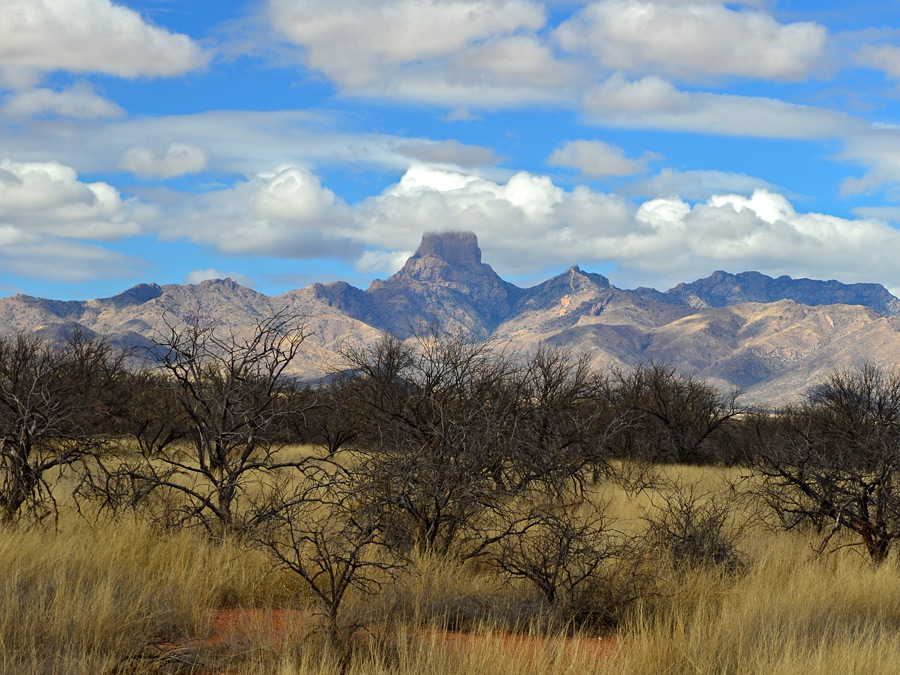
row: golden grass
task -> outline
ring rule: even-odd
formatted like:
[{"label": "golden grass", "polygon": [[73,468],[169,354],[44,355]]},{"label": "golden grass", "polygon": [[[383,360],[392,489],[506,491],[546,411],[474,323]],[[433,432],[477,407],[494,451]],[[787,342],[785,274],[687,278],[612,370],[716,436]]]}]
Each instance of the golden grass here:
[{"label": "golden grass", "polygon": [[[376,597],[349,597],[348,615],[368,627],[358,632],[348,673],[405,675],[607,673],[722,673],[779,675],[817,673],[897,673],[900,662],[900,567],[894,559],[876,569],[854,548],[817,558],[802,535],[756,529],[740,542],[747,564],[741,571],[724,572],[702,567],[684,569],[654,561],[651,593],[630,608],[617,631],[617,645],[595,650],[583,636],[535,636],[527,648],[504,632],[510,623],[502,617],[520,604],[523,587],[507,583],[485,567],[426,558],[416,560],[411,573],[385,585]],[[209,672],[298,675],[342,672],[340,664],[313,620],[284,636],[260,635],[207,648],[203,645],[211,630],[209,609],[220,607],[313,607],[290,575],[273,569],[263,554],[236,542],[211,543],[198,533],[159,534],[135,519],[87,522],[71,514],[63,516],[60,531],[7,529],[0,540],[0,672],[5,674],[178,672],[171,663],[140,657],[155,640],[185,644]],[[639,532],[642,509],[653,509],[653,493],[631,497],[615,486],[598,487],[594,497],[625,530]],[[668,477],[717,489],[735,470],[666,467]],[[478,638],[447,638],[444,629],[464,629]]]}]

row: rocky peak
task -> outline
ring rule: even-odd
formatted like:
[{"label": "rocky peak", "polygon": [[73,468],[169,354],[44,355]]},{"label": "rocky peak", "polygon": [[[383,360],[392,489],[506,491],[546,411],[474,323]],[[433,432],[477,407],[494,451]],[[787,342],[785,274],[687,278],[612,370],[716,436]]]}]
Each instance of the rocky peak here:
[{"label": "rocky peak", "polygon": [[583,271],[578,265],[574,265],[563,273],[525,291],[517,306],[515,311],[539,311],[544,310],[557,311],[580,308],[588,304],[597,304],[608,298],[612,290],[608,279],[602,275]]},{"label": "rocky peak", "polygon": [[522,292],[519,288],[501,279],[491,266],[481,262],[481,254],[476,235],[470,232],[425,233],[419,247],[400,271],[386,280],[373,282],[367,292],[372,297],[381,316],[381,327],[401,335],[409,334],[410,326],[435,321],[454,330],[465,330],[484,337],[509,313]]},{"label": "rocky peak", "polygon": [[459,287],[462,291],[464,286],[471,285],[481,286],[485,284],[493,285],[505,284],[490,266],[481,262],[481,254],[476,235],[470,232],[451,232],[439,233],[431,232],[424,235],[421,244],[399,272],[384,282],[374,282],[371,291],[385,282],[389,285],[416,280],[428,283],[447,284]]},{"label": "rocky peak", "polygon": [[414,260],[429,257],[439,258],[456,267],[469,268],[482,266],[481,254],[476,235],[472,232],[429,232],[424,234],[421,242],[417,250],[410,260]]}]

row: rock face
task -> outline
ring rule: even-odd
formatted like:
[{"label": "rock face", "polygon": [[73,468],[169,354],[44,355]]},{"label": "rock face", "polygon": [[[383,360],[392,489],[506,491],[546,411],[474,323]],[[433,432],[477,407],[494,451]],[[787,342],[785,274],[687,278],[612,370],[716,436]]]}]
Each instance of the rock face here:
[{"label": "rock face", "polygon": [[433,322],[444,330],[495,339],[525,352],[544,342],[588,354],[595,365],[625,367],[653,359],[701,376],[722,389],[741,387],[748,402],[779,402],[797,395],[835,369],[867,361],[886,366],[900,365],[900,301],[879,285],[769,277],[756,272],[730,274],[723,272],[662,292],[652,289],[625,290],[614,287],[607,278],[575,266],[537,286],[523,290],[501,279],[483,260],[474,233],[429,233],[401,271],[363,291],[344,282],[313,285],[271,298],[227,280],[210,280],[193,286],[141,284],[110,298],[64,302],[19,295],[0,299],[0,332],[32,331],[48,339],[65,339],[75,325],[88,334],[104,334],[120,344],[149,346],[165,320],[174,323],[198,315],[227,322],[238,333],[252,328],[260,319],[281,310],[306,318],[310,333],[294,366],[294,374],[312,379],[342,365],[340,352],[347,341],[371,344],[387,331],[405,339]]},{"label": "rock face", "polygon": [[472,233],[426,233],[418,249],[399,272],[383,281],[374,281],[366,292],[370,296],[379,315],[377,326],[398,336],[405,337],[433,322],[452,332],[463,330],[485,339],[512,310],[524,291],[500,278],[489,265],[482,263],[476,236]]}]

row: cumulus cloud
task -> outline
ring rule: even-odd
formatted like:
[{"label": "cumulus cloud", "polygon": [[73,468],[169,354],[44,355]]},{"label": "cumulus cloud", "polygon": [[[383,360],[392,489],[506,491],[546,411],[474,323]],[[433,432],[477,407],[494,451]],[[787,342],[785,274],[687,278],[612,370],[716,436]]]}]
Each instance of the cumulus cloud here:
[{"label": "cumulus cloud", "polygon": [[718,194],[694,205],[678,197],[653,199],[638,204],[582,186],[565,192],[546,177],[520,172],[504,184],[469,175],[418,168],[410,170],[397,184],[359,206],[360,237],[373,247],[398,252],[413,249],[421,235],[423,221],[435,230],[474,230],[478,235],[487,260],[504,275],[519,276],[579,263],[585,266],[615,264],[623,278],[675,282],[707,275],[714,269],[744,270],[753,269],[774,275],[787,274],[852,281],[880,281],[900,287],[900,277],[895,262],[900,253],[900,232],[877,219],[845,219],[823,214],[797,212],[786,197],[766,189],[755,189],[750,195]]},{"label": "cumulus cloud", "polygon": [[123,200],[115,188],[103,182],[86,183],[79,181],[75,169],[56,162],[41,162],[25,163],[2,160],[0,164],[0,224],[13,225],[20,230],[83,239],[108,240],[137,235],[142,231],[140,221],[151,216],[149,209],[135,200]]},{"label": "cumulus cloud", "polygon": [[601,0],[590,4],[557,28],[555,35],[561,46],[570,52],[587,52],[604,68],[642,73],[654,73],[686,78],[732,75],[782,81],[798,81],[809,75],[822,59],[828,33],[822,25],[808,22],[780,24],[770,15],[754,10],[735,11],[722,3],[655,2],[651,0]]},{"label": "cumulus cloud", "polygon": [[194,145],[179,143],[171,143],[166,149],[137,146],[129,149],[123,154],[118,163],[119,167],[142,177],[167,178],[189,174],[196,173],[206,168],[208,157],[207,152],[203,149]]},{"label": "cumulus cloud", "polygon": [[617,177],[630,176],[646,172],[650,162],[660,158],[656,153],[647,152],[640,158],[627,158],[623,149],[599,140],[578,140],[566,142],[555,150],[546,162],[551,165],[578,169],[584,175],[594,177]]},{"label": "cumulus cloud", "polygon": [[140,221],[153,215],[149,208],[135,201],[122,199],[114,188],[103,182],[82,183],[72,168],[55,162],[35,163],[13,162],[7,159],[0,161],[0,268],[8,273],[61,282],[79,282],[91,279],[128,277],[145,265],[140,260],[105,249],[98,245],[83,243],[84,239],[102,240],[119,239],[141,233]]},{"label": "cumulus cloud", "polygon": [[632,219],[629,206],[623,198],[594,192],[581,185],[569,193],[553,184],[549,177],[520,172],[501,184],[481,177],[415,166],[409,170],[398,183],[360,205],[356,213],[360,228],[359,237],[372,246],[391,251],[403,251],[416,248],[425,222],[431,230],[472,230],[477,233],[486,257],[502,271],[516,275],[583,260],[584,230],[593,228],[599,222],[612,229],[627,232]]},{"label": "cumulus cloud", "polygon": [[259,174],[230,188],[197,195],[174,193],[169,205],[173,212],[172,217],[160,219],[158,226],[161,237],[172,239],[183,237],[230,254],[265,255],[301,258],[333,257],[346,260],[355,258],[362,253],[362,245],[348,239],[347,232],[353,228],[349,209],[308,170],[295,167],[285,167],[274,171]]},{"label": "cumulus cloud", "polygon": [[172,33],[147,23],[137,12],[107,0],[1,0],[3,20],[0,24],[0,69],[8,69],[12,72],[43,71],[96,72],[130,78],[142,76],[168,76],[183,73],[203,65],[207,59],[201,48],[186,35]]},{"label": "cumulus cloud", "polygon": [[200,269],[189,272],[184,279],[184,284],[198,284],[204,281],[230,278],[234,281],[243,286],[251,288],[255,286],[255,280],[252,278],[237,272],[231,272],[225,273],[215,269],[210,268],[208,269]]},{"label": "cumulus cloud", "polygon": [[61,91],[44,88],[37,88],[17,92],[7,97],[0,111],[3,115],[14,118],[28,118],[43,115],[49,115],[79,119],[110,119],[122,117],[125,113],[118,105],[98,95],[89,86],[82,85]]}]

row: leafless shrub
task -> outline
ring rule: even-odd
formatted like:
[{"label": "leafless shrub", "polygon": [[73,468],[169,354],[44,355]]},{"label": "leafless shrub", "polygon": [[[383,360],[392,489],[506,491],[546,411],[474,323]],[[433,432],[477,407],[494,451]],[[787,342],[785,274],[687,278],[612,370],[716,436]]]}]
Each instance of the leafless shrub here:
[{"label": "leafless shrub", "polygon": [[810,523],[823,533],[819,551],[826,551],[833,536],[842,531],[855,532],[875,564],[885,560],[900,530],[900,492],[898,485],[900,458],[900,373],[888,372],[871,365],[835,372],[808,393],[805,401],[771,416],[760,416],[757,420],[757,439],[755,472],[762,481],[761,495],[785,528],[792,529]]},{"label": "leafless shrub", "polygon": [[631,370],[614,370],[606,385],[606,397],[629,421],[628,432],[620,436],[619,454],[625,457],[656,462],[698,463],[706,461],[718,461],[728,454],[715,444],[721,439],[730,423],[742,412],[738,403],[740,392],[736,390],[723,395],[695,376],[680,373],[673,367],[652,362],[640,365]]},{"label": "leafless shrub", "polygon": [[618,565],[633,554],[631,542],[621,533],[613,529],[602,515],[583,517],[577,515],[571,507],[545,507],[534,510],[527,518],[519,535],[502,538],[491,561],[510,577],[526,580],[540,596],[544,619],[577,625],[609,623],[624,605],[635,598],[634,589],[625,589],[620,583]]},{"label": "leafless shrub", "polygon": [[733,484],[716,491],[703,489],[697,484],[682,485],[678,480],[669,480],[658,483],[649,509],[644,509],[644,519],[648,526],[647,539],[652,548],[665,554],[676,568],[691,568],[701,566],[713,566],[733,571],[743,567],[743,557],[737,547],[742,536],[753,521],[752,513],[740,508],[741,497]]},{"label": "leafless shrub", "polygon": [[145,367],[129,371],[126,378],[127,392],[124,396],[120,418],[119,428],[122,433],[133,438],[137,443],[140,452],[147,457],[161,455],[167,448],[185,439],[190,431],[188,420],[173,393],[172,381],[157,370]]},{"label": "leafless shrub", "polygon": [[352,589],[368,594],[377,592],[383,582],[397,574],[406,562],[386,545],[381,524],[368,518],[370,514],[358,508],[354,475],[340,469],[308,471],[303,482],[295,482],[293,488],[283,485],[273,502],[278,506],[261,515],[251,536],[253,540],[271,555],[276,564],[293,572],[315,599],[324,617],[329,641],[336,650],[345,669],[349,661],[353,635],[361,625],[348,621],[343,612],[348,592]]},{"label": "leafless shrub", "polygon": [[558,350],[541,349],[523,364],[492,345],[432,331],[406,343],[389,336],[373,346],[345,350],[347,365],[338,412],[360,432],[354,441],[355,453],[367,479],[360,487],[362,496],[389,526],[394,545],[426,552],[470,557],[481,553],[506,530],[496,532],[493,525],[508,518],[502,513],[511,500],[533,490],[561,495],[580,490],[586,469],[604,466],[608,430],[608,409],[596,394],[595,380],[586,363]]}]

